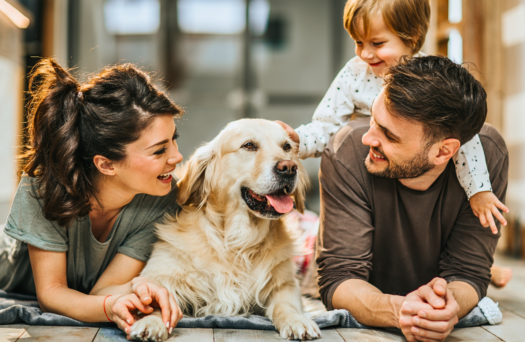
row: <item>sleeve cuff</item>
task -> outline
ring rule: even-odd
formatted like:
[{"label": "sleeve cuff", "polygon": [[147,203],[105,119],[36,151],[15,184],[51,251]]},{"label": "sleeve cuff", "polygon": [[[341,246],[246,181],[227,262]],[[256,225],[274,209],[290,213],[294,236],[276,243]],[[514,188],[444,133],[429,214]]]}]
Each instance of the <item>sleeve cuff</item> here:
[{"label": "sleeve cuff", "polygon": [[5,234],[15,239],[43,250],[55,252],[68,252],[68,246],[63,244],[59,244],[48,242],[43,240],[39,240],[35,239],[33,235],[26,233],[21,233],[20,231],[13,229],[6,225],[4,230]]},{"label": "sleeve cuff", "polygon": [[147,262],[152,251],[146,252],[142,250],[139,250],[125,246],[122,246],[117,249],[117,252],[125,255],[134,259],[138,260],[142,262]]},{"label": "sleeve cuff", "polygon": [[471,183],[473,184],[473,185],[467,193],[469,199],[476,194],[480,192],[484,192],[488,191],[492,192],[492,186],[490,180],[490,178],[488,174],[484,174],[486,175],[472,175]]},{"label": "sleeve cuff", "polygon": [[445,279],[447,282],[448,283],[456,281],[459,281],[464,282],[472,286],[476,292],[478,296],[478,302],[484,297],[478,285],[472,281],[468,279],[462,277],[454,276],[447,276],[449,277],[445,277]]},{"label": "sleeve cuff", "polygon": [[299,146],[298,156],[300,159],[304,159],[308,158],[308,153],[306,143],[306,137],[302,131],[301,132],[301,127],[304,127],[302,126],[301,126],[296,129],[296,133],[297,133],[299,137],[299,141],[298,148]]},{"label": "sleeve cuff", "polygon": [[326,294],[325,301],[325,303],[324,303],[328,311],[334,310],[334,308],[332,302],[333,296],[337,288],[344,282],[349,279],[341,279],[330,286]]}]

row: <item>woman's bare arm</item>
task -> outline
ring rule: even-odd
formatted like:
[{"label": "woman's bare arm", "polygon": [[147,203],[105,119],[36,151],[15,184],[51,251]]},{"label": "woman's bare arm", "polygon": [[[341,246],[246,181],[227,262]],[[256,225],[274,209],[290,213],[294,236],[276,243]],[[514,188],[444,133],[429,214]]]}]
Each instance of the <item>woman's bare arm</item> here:
[{"label": "woman's bare arm", "polygon": [[[89,295],[68,288],[66,275],[67,265],[65,252],[50,252],[28,245],[38,299],[40,305],[43,311],[56,313],[86,322],[108,322],[106,315],[123,330],[128,332],[129,328],[134,322],[133,312],[138,309],[144,313],[151,313],[154,309],[147,304],[152,304],[161,308],[163,319],[170,327],[174,327],[182,315],[172,295],[165,289],[137,276],[144,267],[144,263],[119,253],[113,259],[101,277],[97,282]],[[104,299],[110,294],[105,303],[106,314],[104,312]]]},{"label": "woman's bare arm", "polygon": [[133,293],[131,281],[140,274],[145,265],[145,263],[120,253],[117,253],[104,272],[98,280],[89,295],[112,295]]},{"label": "woman's bare arm", "polygon": [[[103,322],[108,321],[104,312],[104,296],[93,296],[87,295],[75,290],[68,288],[66,275],[67,265],[65,252],[56,252],[46,251],[30,245],[28,245],[29,254],[33,272],[38,300],[41,307],[44,312],[51,312],[67,316],[85,322]],[[115,298],[109,298],[106,302],[106,310],[115,303]]]}]

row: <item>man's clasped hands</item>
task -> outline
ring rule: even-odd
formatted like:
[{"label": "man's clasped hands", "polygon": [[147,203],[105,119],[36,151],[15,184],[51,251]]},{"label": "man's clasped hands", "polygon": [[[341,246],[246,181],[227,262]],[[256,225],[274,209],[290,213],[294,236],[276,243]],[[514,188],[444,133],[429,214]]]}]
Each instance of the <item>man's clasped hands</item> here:
[{"label": "man's clasped hands", "polygon": [[398,317],[399,327],[402,331],[408,342],[419,341],[441,341],[447,337],[453,329],[458,320],[459,305],[455,299],[451,290],[448,286],[447,281],[441,278],[434,278],[431,282],[408,294],[401,303],[398,313]]}]

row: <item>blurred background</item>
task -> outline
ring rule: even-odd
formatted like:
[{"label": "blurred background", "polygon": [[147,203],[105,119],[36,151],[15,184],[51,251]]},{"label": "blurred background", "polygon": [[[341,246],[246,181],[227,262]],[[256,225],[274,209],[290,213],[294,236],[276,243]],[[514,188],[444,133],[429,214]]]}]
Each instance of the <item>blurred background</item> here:
[{"label": "blurred background", "polygon": [[[5,220],[18,181],[16,156],[19,151],[25,120],[25,91],[27,87],[27,74],[41,57],[54,57],[63,67],[74,68],[74,73],[83,81],[106,65],[131,62],[155,74],[157,85],[166,90],[177,103],[185,108],[186,114],[178,123],[180,134],[179,147],[186,159],[202,143],[210,140],[230,121],[246,117],[257,117],[288,122],[293,128],[310,121],[314,110],[337,73],[354,54],[354,44],[342,26],[344,0],[0,0],[0,126],[5,127],[0,137],[0,219]],[[525,8],[525,0],[431,0],[432,21],[423,52],[444,55],[458,62],[470,62],[469,67],[488,92],[489,111],[487,120],[503,134],[510,152],[510,175],[507,203],[511,211],[499,249],[511,255],[525,255],[525,232],[520,222],[525,222],[525,136],[525,116],[521,114],[525,104]],[[319,205],[317,173],[320,159],[303,161],[313,182],[307,203],[308,209],[318,213]]]}]

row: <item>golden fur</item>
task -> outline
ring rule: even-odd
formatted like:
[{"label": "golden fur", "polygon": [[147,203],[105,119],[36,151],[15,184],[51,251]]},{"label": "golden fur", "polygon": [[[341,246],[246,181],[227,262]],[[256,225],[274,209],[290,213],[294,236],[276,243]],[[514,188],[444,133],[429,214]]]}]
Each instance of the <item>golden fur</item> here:
[{"label": "golden fur", "polygon": [[[247,187],[258,194],[269,194],[276,185],[275,165],[281,160],[290,160],[298,166],[293,192],[296,207],[301,213],[304,209],[304,191],[307,183],[305,171],[297,158],[296,148],[282,128],[275,122],[257,119],[244,119],[231,123],[211,142],[198,149],[188,162],[186,172],[179,182],[178,202],[183,208],[176,217],[168,217],[163,224],[157,226],[159,240],[155,245],[152,255],[141,275],[165,287],[172,292],[184,314],[197,317],[209,315],[236,316],[254,313],[266,315],[274,324],[284,338],[317,338],[321,334],[316,324],[303,315],[299,288],[294,277],[295,269],[292,258],[295,254],[294,238],[287,228],[284,216],[272,219],[250,209],[241,196],[241,187]],[[167,337],[166,328],[157,313],[140,320],[133,326],[131,335],[136,338],[144,335]],[[249,150],[243,147],[248,142],[255,144],[257,150]],[[287,143],[295,147],[287,152],[283,146]]]}]

